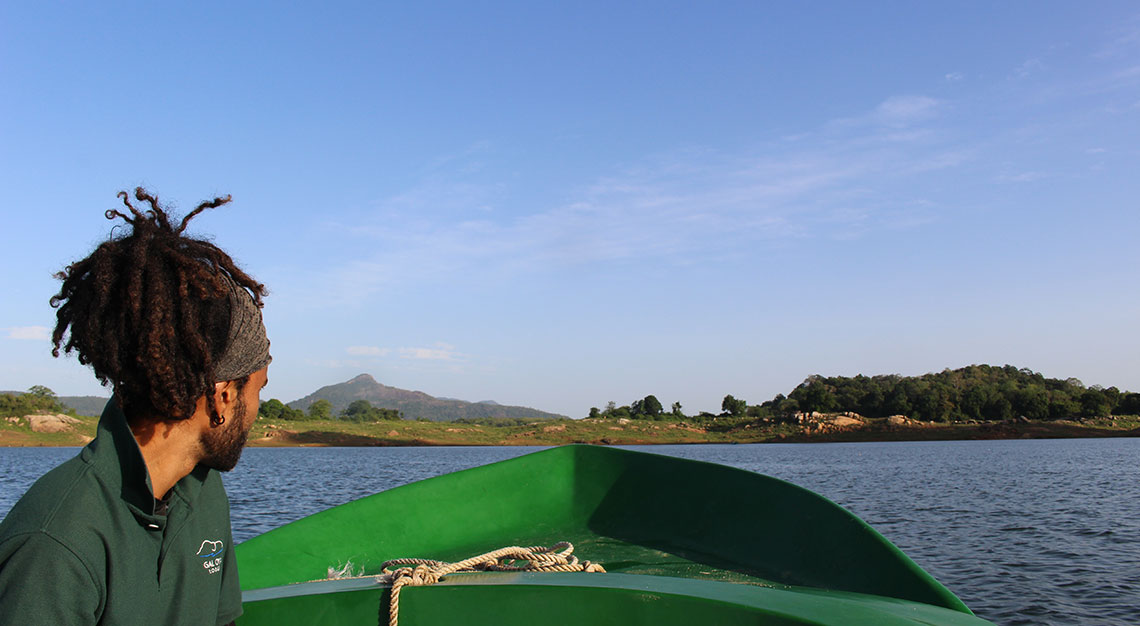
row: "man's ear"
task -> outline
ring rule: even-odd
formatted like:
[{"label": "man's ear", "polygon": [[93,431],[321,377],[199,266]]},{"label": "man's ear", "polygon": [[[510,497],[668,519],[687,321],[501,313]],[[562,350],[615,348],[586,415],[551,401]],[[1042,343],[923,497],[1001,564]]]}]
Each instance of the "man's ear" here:
[{"label": "man's ear", "polygon": [[215,405],[221,414],[222,408],[234,402],[236,398],[236,387],[233,380],[232,381],[219,382],[215,384],[214,397]]}]

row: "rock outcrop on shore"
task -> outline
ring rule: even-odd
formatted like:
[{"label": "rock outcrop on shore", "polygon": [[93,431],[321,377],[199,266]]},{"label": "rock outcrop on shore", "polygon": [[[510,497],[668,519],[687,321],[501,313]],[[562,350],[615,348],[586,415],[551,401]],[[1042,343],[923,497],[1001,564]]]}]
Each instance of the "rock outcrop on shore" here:
[{"label": "rock outcrop on shore", "polygon": [[84,445],[93,439],[95,425],[91,418],[78,418],[58,413],[35,413],[21,416],[11,416],[0,418],[0,446],[33,446]]},{"label": "rock outcrop on shore", "polygon": [[848,412],[836,414],[813,412],[801,412],[793,415],[792,420],[794,424],[799,425],[806,433],[834,432],[860,429],[868,425],[867,419],[855,413]]},{"label": "rock outcrop on shore", "polygon": [[14,417],[6,418],[9,422],[18,423],[22,421],[28,424],[32,431],[44,433],[51,433],[71,431],[75,430],[74,425],[80,423],[79,419],[62,414],[34,414],[21,417]]}]

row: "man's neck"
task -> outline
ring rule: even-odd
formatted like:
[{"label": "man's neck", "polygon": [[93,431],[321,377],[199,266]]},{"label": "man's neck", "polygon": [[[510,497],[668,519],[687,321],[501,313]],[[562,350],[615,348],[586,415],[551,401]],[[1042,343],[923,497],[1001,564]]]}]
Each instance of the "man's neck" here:
[{"label": "man's neck", "polygon": [[142,420],[130,423],[130,428],[138,444],[147,468],[154,497],[160,499],[164,498],[177,482],[190,473],[198,463],[196,452],[199,448],[196,433],[185,420]]}]

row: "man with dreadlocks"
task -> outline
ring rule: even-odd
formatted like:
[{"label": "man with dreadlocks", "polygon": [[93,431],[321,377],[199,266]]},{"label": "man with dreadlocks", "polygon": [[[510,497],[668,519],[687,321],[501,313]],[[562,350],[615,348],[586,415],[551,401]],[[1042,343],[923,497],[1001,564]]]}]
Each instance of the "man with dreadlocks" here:
[{"label": "man with dreadlocks", "polygon": [[40,477],[0,524],[0,624],[225,624],[241,615],[241,600],[232,543],[228,501],[218,472],[234,468],[256,416],[271,357],[260,310],[266,288],[237,267],[230,256],[210,242],[182,234],[190,220],[202,211],[229,203],[229,196],[202,203],[175,227],[157,199],[139,187],[133,196],[150,208],[137,209],[125,192],[119,194],[129,214],[111,209],[105,217],[123,220],[130,226],[57,275],[63,286],[50,303],[58,309],[53,354],[76,352],[81,363],[91,366],[97,378],[115,391],[99,422],[96,438],[76,457]]}]

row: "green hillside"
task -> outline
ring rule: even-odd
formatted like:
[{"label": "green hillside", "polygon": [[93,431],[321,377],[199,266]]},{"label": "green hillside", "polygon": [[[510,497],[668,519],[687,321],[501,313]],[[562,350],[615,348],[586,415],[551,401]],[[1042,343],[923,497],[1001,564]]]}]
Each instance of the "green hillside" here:
[{"label": "green hillside", "polygon": [[66,407],[74,410],[78,415],[91,416],[100,416],[109,398],[110,397],[88,396],[60,396],[58,401]]},{"label": "green hillside", "polygon": [[355,401],[366,400],[374,407],[399,411],[407,420],[426,419],[432,421],[445,421],[495,419],[558,419],[564,416],[526,407],[500,405],[492,401],[472,402],[434,397],[422,392],[405,390],[381,384],[368,374],[362,374],[346,382],[323,387],[308,396],[288,403],[289,408],[305,411],[317,400],[327,400],[331,405],[331,413],[338,416]]},{"label": "green hillside", "polygon": [[1086,386],[1076,378],[1059,379],[1046,377],[1029,369],[1006,365],[1001,367],[982,364],[913,377],[893,375],[842,377],[811,376],[785,397],[780,395],[761,405],[756,412],[783,416],[798,412],[853,412],[870,418],[900,414],[931,423],[967,420],[1005,420],[1013,418],[1048,420],[1115,415],[1135,415],[1140,413],[1140,394],[1098,385]]}]

